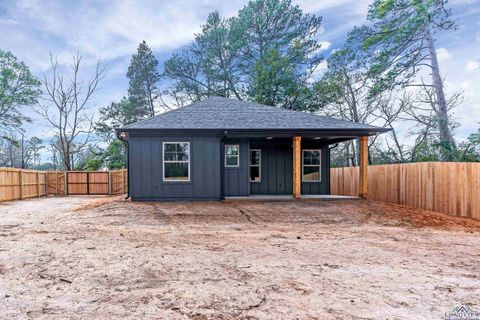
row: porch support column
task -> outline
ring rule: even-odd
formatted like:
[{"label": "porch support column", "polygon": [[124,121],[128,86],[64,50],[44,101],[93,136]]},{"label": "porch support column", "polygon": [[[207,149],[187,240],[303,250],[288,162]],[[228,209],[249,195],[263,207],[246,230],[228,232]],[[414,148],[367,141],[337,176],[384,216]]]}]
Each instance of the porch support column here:
[{"label": "porch support column", "polygon": [[296,136],[294,137],[293,138],[293,197],[297,199],[301,198],[301,138],[300,136]]},{"label": "porch support column", "polygon": [[359,197],[366,199],[368,196],[368,136],[363,136],[358,140],[360,140],[359,149]]}]

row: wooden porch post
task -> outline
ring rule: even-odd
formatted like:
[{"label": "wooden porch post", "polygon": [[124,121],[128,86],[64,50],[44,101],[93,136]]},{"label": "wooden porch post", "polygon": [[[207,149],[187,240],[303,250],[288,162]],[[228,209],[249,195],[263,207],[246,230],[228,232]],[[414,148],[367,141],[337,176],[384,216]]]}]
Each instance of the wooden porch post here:
[{"label": "wooden porch post", "polygon": [[293,138],[293,197],[297,199],[301,198],[301,138],[300,136],[296,136],[294,137]]},{"label": "wooden porch post", "polygon": [[359,157],[359,197],[366,199],[368,196],[368,136],[360,136]]}]

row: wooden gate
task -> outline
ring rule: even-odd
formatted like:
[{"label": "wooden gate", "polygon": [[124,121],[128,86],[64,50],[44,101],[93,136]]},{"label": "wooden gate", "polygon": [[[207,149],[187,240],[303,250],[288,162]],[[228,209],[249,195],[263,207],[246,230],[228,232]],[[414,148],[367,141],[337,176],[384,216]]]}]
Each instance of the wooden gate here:
[{"label": "wooden gate", "polygon": [[65,172],[61,171],[51,172],[47,172],[47,189],[49,195],[63,196],[72,195],[113,195],[126,193],[128,188],[128,174],[126,169],[120,169],[122,170],[106,171],[71,171]]},{"label": "wooden gate", "polygon": [[67,195],[105,195],[110,194],[110,173],[105,171],[106,172],[100,172],[77,171],[73,172],[67,172]]}]

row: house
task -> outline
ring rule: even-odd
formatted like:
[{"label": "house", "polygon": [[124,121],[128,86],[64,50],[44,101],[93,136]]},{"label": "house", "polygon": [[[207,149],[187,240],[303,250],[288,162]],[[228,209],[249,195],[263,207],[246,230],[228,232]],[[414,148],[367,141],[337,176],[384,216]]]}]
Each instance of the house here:
[{"label": "house", "polygon": [[329,195],[330,147],[338,142],[360,138],[361,154],[361,197],[366,195],[367,150],[368,136],[384,132],[388,129],[340,120],[308,113],[277,108],[250,102],[214,97],[117,129],[117,135],[128,145],[129,193],[132,200],[168,200],[223,199],[227,197],[242,197],[254,195],[292,195],[298,199],[302,195]]}]

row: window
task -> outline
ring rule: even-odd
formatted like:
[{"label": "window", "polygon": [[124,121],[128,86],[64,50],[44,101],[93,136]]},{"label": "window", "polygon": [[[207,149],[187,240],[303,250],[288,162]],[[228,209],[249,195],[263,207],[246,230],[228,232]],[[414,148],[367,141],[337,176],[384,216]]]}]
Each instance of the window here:
[{"label": "window", "polygon": [[163,181],[190,181],[190,142],[163,142]]},{"label": "window", "polygon": [[302,181],[307,182],[321,182],[321,150],[303,150],[303,168]]},{"label": "window", "polygon": [[225,167],[239,167],[239,145],[225,145]]},{"label": "window", "polygon": [[261,180],[261,150],[257,149],[251,149],[250,152],[250,160],[249,164],[250,178],[250,182],[260,182]]}]

